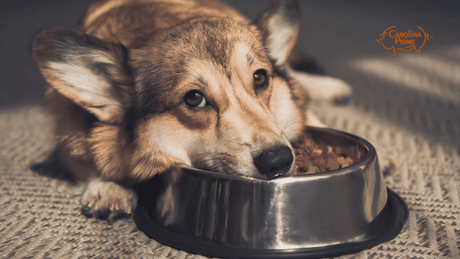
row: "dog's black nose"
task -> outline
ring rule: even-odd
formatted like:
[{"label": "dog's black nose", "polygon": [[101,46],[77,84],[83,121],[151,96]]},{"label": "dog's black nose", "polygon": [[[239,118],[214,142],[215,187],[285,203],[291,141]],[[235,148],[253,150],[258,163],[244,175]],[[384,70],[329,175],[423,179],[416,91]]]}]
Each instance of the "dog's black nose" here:
[{"label": "dog's black nose", "polygon": [[291,149],[287,146],[279,146],[272,149],[265,150],[260,154],[254,158],[254,162],[256,166],[260,173],[266,176],[270,179],[288,172],[290,168],[294,158]]}]

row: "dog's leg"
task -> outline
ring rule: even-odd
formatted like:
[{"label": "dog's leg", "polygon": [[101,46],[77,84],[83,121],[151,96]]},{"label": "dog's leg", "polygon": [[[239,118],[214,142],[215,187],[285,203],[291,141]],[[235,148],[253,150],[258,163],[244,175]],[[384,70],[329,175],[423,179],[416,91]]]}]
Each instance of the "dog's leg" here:
[{"label": "dog's leg", "polygon": [[88,181],[88,185],[82,197],[81,203],[83,213],[91,216],[102,217],[106,217],[110,220],[122,215],[131,214],[136,206],[138,198],[136,192],[132,189],[111,181],[106,181],[97,176],[92,176]]},{"label": "dog's leg", "polygon": [[86,181],[96,169],[92,163],[86,159],[79,156],[72,155],[69,149],[66,144],[61,142],[58,146],[58,150],[59,158],[64,167],[68,169],[77,180],[82,181]]},{"label": "dog's leg", "polygon": [[307,115],[306,125],[309,126],[324,128],[328,127],[318,119],[315,114],[308,110],[306,113]]},{"label": "dog's leg", "polygon": [[160,215],[163,221],[163,225],[169,225],[175,222],[178,216],[182,215],[181,211],[177,211],[177,207],[175,203],[175,197],[178,197],[173,192],[179,187],[175,186],[180,178],[182,171],[179,167],[175,167],[165,174],[161,176],[162,185],[165,187],[164,191],[159,195],[157,199],[156,208]]},{"label": "dog's leg", "polygon": [[170,184],[168,184],[164,192],[158,197],[156,206],[158,211],[160,215],[163,220],[163,224],[168,225],[169,225],[174,222],[175,219],[177,215],[177,211],[175,211],[173,190],[173,186]]},{"label": "dog's leg", "polygon": [[300,72],[293,69],[288,66],[288,74],[297,81],[306,89],[309,94],[310,99],[317,101],[327,101],[342,102],[346,101],[352,92],[352,87],[347,83],[339,79],[327,76],[316,75],[308,74],[304,72]]}]

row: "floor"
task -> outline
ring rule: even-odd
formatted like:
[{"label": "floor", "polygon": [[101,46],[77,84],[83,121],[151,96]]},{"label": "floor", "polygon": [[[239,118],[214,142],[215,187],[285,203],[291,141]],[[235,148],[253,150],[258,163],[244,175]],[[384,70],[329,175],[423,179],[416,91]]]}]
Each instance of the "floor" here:
[{"label": "floor", "polygon": [[[377,149],[387,186],[404,198],[410,209],[409,218],[400,235],[391,241],[353,255],[347,255],[340,258],[460,258],[460,60],[460,35],[457,28],[460,23],[460,3],[453,1],[328,1],[300,1],[302,16],[301,30],[296,49],[314,58],[330,75],[343,79],[353,86],[354,93],[346,106],[314,102],[310,108],[330,127],[352,133],[370,141]],[[2,36],[0,40],[0,140],[0,258],[101,258],[112,257],[145,258],[204,258],[157,243],[139,231],[130,217],[110,223],[81,215],[79,208],[79,196],[84,188],[83,184],[70,179],[54,154],[53,120],[40,103],[45,84],[32,60],[29,48],[33,37],[42,29],[53,27],[73,27],[82,11],[90,1],[65,0],[57,1],[5,0],[0,5],[0,25]],[[422,30],[432,36],[418,53],[414,51],[388,50],[376,41],[385,30],[393,25],[401,32]],[[227,1],[253,20],[268,4],[264,0]],[[392,41],[388,39],[383,45],[391,47]]]}]

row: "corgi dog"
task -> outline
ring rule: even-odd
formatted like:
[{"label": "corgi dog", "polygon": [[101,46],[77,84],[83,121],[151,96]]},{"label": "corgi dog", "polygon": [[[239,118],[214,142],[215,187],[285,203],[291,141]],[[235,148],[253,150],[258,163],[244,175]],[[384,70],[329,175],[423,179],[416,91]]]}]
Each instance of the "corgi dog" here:
[{"label": "corgi dog", "polygon": [[134,185],[161,174],[171,181],[177,180],[182,172],[180,167],[187,166],[222,173],[265,179],[290,175],[294,169],[295,157],[291,143],[297,139],[306,125],[325,126],[306,109],[310,99],[330,100],[349,96],[351,87],[339,79],[308,74],[294,70],[289,62],[299,32],[300,16],[297,1],[275,0],[253,23],[226,4],[213,0],[97,0],[86,9],[75,29],[54,28],[40,32],[32,42],[32,56],[49,86],[44,95],[44,102],[56,118],[57,149],[62,164],[80,180],[90,179],[81,199],[82,209],[87,214],[112,218],[132,213],[137,201]]}]

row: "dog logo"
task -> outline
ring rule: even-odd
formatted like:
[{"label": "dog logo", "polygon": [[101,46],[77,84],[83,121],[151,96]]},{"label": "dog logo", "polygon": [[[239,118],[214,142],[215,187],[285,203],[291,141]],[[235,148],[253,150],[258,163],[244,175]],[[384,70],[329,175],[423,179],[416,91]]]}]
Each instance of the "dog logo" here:
[{"label": "dog logo", "polygon": [[[433,36],[426,32],[419,26],[418,27],[419,31],[408,30],[407,32],[398,32],[395,30],[396,26],[391,26],[385,30],[382,34],[378,34],[381,38],[375,40],[379,43],[387,50],[393,50],[393,56],[395,56],[396,50],[409,51],[414,50],[420,54],[421,48],[425,45],[427,41],[431,39]],[[387,36],[395,40],[389,40],[391,41],[386,40],[384,45],[383,41]],[[386,47],[390,45],[392,47]]]}]

